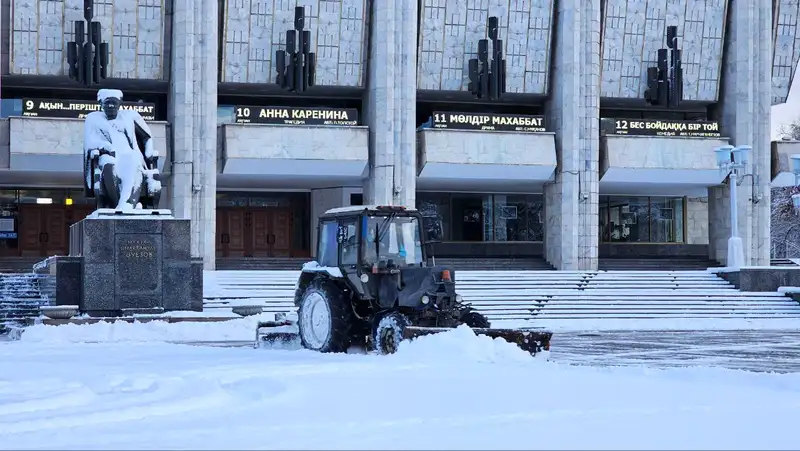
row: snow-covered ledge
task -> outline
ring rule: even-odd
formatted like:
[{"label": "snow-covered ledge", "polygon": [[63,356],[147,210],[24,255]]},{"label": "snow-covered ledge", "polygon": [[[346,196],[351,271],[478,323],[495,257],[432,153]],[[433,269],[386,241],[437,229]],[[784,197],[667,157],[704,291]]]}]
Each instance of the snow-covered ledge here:
[{"label": "snow-covered ledge", "polygon": [[778,292],[782,293],[790,297],[794,300],[800,304],[800,286],[787,286],[783,287],[779,287]]}]

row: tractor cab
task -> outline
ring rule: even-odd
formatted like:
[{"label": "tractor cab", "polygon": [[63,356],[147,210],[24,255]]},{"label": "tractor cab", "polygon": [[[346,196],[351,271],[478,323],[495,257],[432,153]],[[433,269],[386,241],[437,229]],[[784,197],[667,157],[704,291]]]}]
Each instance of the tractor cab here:
[{"label": "tractor cab", "polygon": [[399,206],[361,206],[357,207],[345,207],[327,211],[319,220],[317,261],[321,266],[332,267],[341,267],[347,272],[353,271],[375,273],[398,270],[402,268],[429,266],[430,243],[439,240],[437,234],[423,228],[423,217],[418,211]]},{"label": "tractor cab", "polygon": [[335,268],[350,289],[362,300],[368,301],[374,308],[388,308],[394,306],[420,308],[428,306],[424,299],[440,297],[450,303],[456,301],[453,271],[448,268],[436,266],[430,254],[430,243],[438,240],[437,227],[423,227],[423,216],[416,210],[398,206],[354,206],[329,210],[319,218],[317,265],[322,268]]}]

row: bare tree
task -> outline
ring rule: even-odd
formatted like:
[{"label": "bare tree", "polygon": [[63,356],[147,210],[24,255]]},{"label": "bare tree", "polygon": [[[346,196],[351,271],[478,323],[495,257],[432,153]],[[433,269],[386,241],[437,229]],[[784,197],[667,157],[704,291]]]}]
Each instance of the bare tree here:
[{"label": "bare tree", "polygon": [[[771,223],[772,258],[800,258],[800,217],[793,207],[792,195],[800,193],[800,186],[772,188]],[[791,123],[780,126],[779,131],[783,140],[800,140],[800,117]]]},{"label": "bare tree", "polygon": [[780,126],[778,130],[780,134],[783,139],[800,140],[800,117],[798,119],[789,124],[785,124]]}]

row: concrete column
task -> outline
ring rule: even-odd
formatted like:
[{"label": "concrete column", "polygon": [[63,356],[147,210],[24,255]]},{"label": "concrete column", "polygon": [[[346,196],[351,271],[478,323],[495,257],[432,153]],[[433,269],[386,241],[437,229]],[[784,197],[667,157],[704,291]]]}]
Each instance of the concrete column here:
[{"label": "concrete column", "polygon": [[370,130],[369,178],[365,184],[365,204],[401,205],[414,206],[416,189],[416,98],[417,8],[402,0],[382,0],[370,3],[370,57],[368,67],[368,83],[364,106],[364,115]]},{"label": "concrete column", "polygon": [[217,124],[218,32],[217,21],[219,4],[217,0],[174,0],[172,15],[173,24],[172,29],[169,117],[172,133],[173,162],[169,193],[174,214],[178,217],[191,219],[192,237],[192,256],[203,258],[205,270],[215,269],[215,255],[217,148]]},{"label": "concrete column", "polygon": [[597,256],[599,240],[598,226],[599,121],[600,47],[600,0],[563,0],[556,3],[553,75],[550,99],[547,106],[548,119],[556,135],[558,164],[555,182],[545,186],[545,212],[546,216],[545,243],[545,258],[557,268],[567,270],[591,270],[597,268]]},{"label": "concrete column", "polygon": [[694,244],[707,245],[709,242],[709,232],[708,221],[709,215],[708,198],[704,197],[700,198],[694,197],[687,198],[685,223],[686,236],[684,238],[685,244]]},{"label": "concrete column", "polygon": [[[732,145],[751,145],[753,149],[749,171],[753,175],[741,177],[737,196],[739,233],[743,241],[746,265],[768,265],[770,258],[770,203],[771,152],[770,135],[772,36],[772,2],[737,2],[730,3],[726,33],[719,115],[724,133],[730,138]],[[727,186],[709,188],[709,223],[710,257],[727,265],[727,241],[730,235],[730,213],[729,190]]]}]

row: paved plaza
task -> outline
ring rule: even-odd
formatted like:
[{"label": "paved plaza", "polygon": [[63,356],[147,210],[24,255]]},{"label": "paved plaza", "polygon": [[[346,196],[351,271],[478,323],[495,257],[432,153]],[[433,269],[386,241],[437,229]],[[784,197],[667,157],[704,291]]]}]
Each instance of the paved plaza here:
[{"label": "paved plaza", "polygon": [[643,365],[662,368],[684,366],[710,366],[753,371],[787,373],[800,371],[800,330],[693,330],[689,331],[628,331],[564,332],[554,334],[551,357],[554,361],[578,364],[607,366],[616,365],[628,366]]}]

